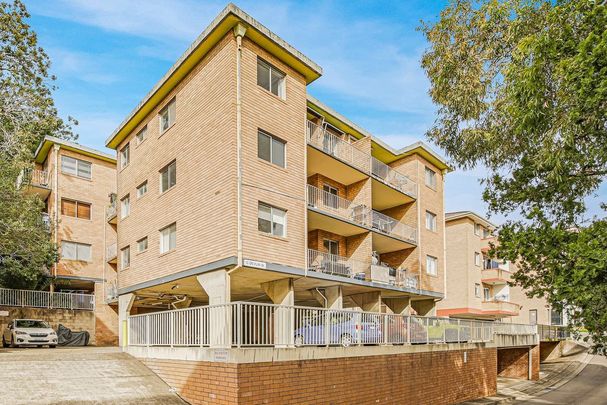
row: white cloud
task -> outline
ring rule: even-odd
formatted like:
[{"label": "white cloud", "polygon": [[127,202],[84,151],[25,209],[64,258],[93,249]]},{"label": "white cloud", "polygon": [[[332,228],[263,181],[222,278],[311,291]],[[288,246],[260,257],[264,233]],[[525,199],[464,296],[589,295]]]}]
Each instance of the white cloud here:
[{"label": "white cloud", "polygon": [[53,63],[52,68],[55,73],[62,77],[70,77],[85,82],[102,85],[109,85],[120,81],[120,77],[114,74],[108,73],[108,69],[104,69],[104,64],[110,63],[114,57],[110,55],[91,54],[82,52],[77,52],[65,49],[53,48],[49,48],[47,51]]}]

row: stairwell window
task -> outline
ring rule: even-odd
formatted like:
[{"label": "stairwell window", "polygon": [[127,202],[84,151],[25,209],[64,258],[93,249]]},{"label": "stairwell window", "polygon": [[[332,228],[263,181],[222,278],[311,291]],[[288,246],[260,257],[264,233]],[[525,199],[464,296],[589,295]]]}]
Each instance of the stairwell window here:
[{"label": "stairwell window", "polygon": [[68,174],[86,179],[91,179],[92,175],[92,166],[91,162],[89,162],[67,156],[62,156],[61,163],[61,169],[62,173]]},{"label": "stairwell window", "polygon": [[436,172],[427,167],[425,169],[425,185],[433,189],[436,189],[437,180],[436,179]]},{"label": "stairwell window", "polygon": [[285,98],[285,79],[286,75],[273,66],[259,58],[257,60],[257,84],[270,92],[283,99]]},{"label": "stairwell window", "polygon": [[121,249],[121,269],[123,270],[129,267],[130,267],[130,245],[126,247]]},{"label": "stairwell window", "polygon": [[436,232],[437,228],[437,218],[435,214],[429,211],[426,211],[426,229]]},{"label": "stairwell window", "polygon": [[258,202],[258,230],[264,233],[282,237],[286,237],[286,211],[269,205],[264,203]]},{"label": "stairwell window", "polygon": [[479,252],[475,252],[474,255],[474,260],[475,266],[481,267],[481,254]]},{"label": "stairwell window", "polygon": [[120,168],[122,169],[126,167],[129,164],[130,160],[130,145],[128,142],[120,151]]},{"label": "stairwell window", "polygon": [[173,161],[166,166],[160,170],[160,192],[163,193],[171,188],[176,185],[176,161]]},{"label": "stairwell window", "polygon": [[426,258],[426,273],[433,276],[437,276],[437,264],[438,260],[437,258],[433,256],[427,255]]},{"label": "stairwell window", "polygon": [[61,255],[62,259],[83,261],[90,262],[91,260],[91,245],[82,243],[67,241],[61,241]]},{"label": "stairwell window", "polygon": [[171,251],[176,248],[176,223],[174,223],[160,230],[160,255]]},{"label": "stairwell window", "polygon": [[286,156],[286,142],[264,132],[258,129],[258,157],[264,160],[284,168],[286,165],[285,154]]},{"label": "stairwell window", "polygon": [[136,143],[137,147],[139,145],[146,139],[147,135],[147,124],[144,128],[139,131],[136,135]]},{"label": "stairwell window", "polygon": [[121,199],[120,217],[123,219],[130,215],[130,197],[127,193],[127,195]]},{"label": "stairwell window", "polygon": [[160,126],[160,133],[161,135],[165,132],[175,123],[176,111],[176,103],[174,98],[161,110],[159,114]]}]

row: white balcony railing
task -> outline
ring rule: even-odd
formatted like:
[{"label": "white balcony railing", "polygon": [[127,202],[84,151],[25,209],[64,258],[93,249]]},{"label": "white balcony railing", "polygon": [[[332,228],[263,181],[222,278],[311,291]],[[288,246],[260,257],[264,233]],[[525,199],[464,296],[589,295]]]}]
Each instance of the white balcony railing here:
[{"label": "white balcony railing", "polygon": [[22,170],[18,177],[16,182],[17,188],[21,188],[23,184],[28,184],[39,187],[49,188],[49,176],[47,171],[38,169],[30,169],[32,168]]},{"label": "white balcony railing", "polygon": [[395,237],[415,243],[417,239],[417,232],[414,228],[386,215],[376,211],[372,211],[372,228],[378,231]]},{"label": "white balcony railing", "polygon": [[368,207],[360,204],[356,204],[351,201],[325,191],[318,188],[312,185],[307,185],[307,197],[308,205],[344,219],[357,223],[368,228],[369,220],[369,215],[370,211]]},{"label": "white balcony railing", "polygon": [[308,249],[308,269],[311,271],[326,273],[351,278],[364,279],[369,268],[370,264],[337,255],[310,249]]},{"label": "white balcony railing", "polygon": [[106,302],[110,302],[115,301],[118,299],[118,290],[115,283],[113,282],[106,282],[105,285],[105,298]]},{"label": "white balcony railing", "polygon": [[279,346],[322,346],[339,345],[347,347],[353,345],[420,344],[460,342],[488,342],[493,340],[493,322],[447,318],[410,316],[348,310],[336,310],[314,307],[288,306],[246,302],[234,302],[228,304],[196,307],[128,316],[128,344],[132,346],[232,347]]},{"label": "white balcony railing", "polygon": [[571,335],[567,327],[568,326],[550,325],[543,325],[539,324],[541,325],[537,325],[539,335],[541,341],[558,340],[562,340],[566,339]]},{"label": "white balcony railing", "polygon": [[56,292],[54,293],[43,291],[25,290],[21,290],[0,288],[0,306],[11,306],[41,308],[66,309],[75,310],[95,310],[95,300],[93,294],[67,293]]},{"label": "white balcony railing", "polygon": [[369,173],[370,165],[370,156],[349,143],[310,121],[307,121],[307,134],[309,143],[322,151],[339,159],[347,163],[365,173]]},{"label": "white balcony railing", "polygon": [[371,156],[371,165],[372,167],[371,174],[385,183],[412,197],[416,197],[417,193],[417,188],[415,183],[408,177],[375,158]]},{"label": "white balcony railing", "polygon": [[114,204],[109,205],[106,209],[106,218],[108,221],[117,216],[117,210],[115,202]]}]

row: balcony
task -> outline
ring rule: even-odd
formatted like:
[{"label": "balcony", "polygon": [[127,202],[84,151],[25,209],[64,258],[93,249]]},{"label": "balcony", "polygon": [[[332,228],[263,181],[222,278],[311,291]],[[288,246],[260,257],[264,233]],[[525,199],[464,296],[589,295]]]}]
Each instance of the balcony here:
[{"label": "balcony", "polygon": [[310,211],[309,220],[309,229],[322,229],[331,232],[340,234],[344,236],[349,236],[362,233],[369,228],[370,218],[370,209],[364,205],[355,203],[351,201],[325,191],[311,185],[307,185],[307,200]]},{"label": "balcony", "polygon": [[491,300],[482,302],[482,307],[483,313],[488,315],[503,316],[517,316],[520,310],[520,306],[514,303],[499,299],[495,299]]},{"label": "balcony", "polygon": [[28,193],[33,193],[39,195],[44,201],[50,193],[50,183],[48,171],[37,169],[24,169],[19,175],[16,182],[17,189],[22,189]]},{"label": "balcony", "polygon": [[108,246],[107,245],[106,252],[106,259],[108,263],[112,264],[116,264],[117,262],[117,244],[115,243]]},{"label": "balcony", "polygon": [[42,213],[41,216],[41,220],[44,227],[47,232],[50,233],[51,231],[51,222],[50,215],[47,213]]},{"label": "balcony", "polygon": [[415,182],[405,175],[397,171],[374,157],[371,157],[371,173],[374,178],[379,180],[385,184],[390,186],[409,196],[413,199],[417,196],[417,187]]},{"label": "balcony", "polygon": [[481,279],[482,283],[492,285],[507,284],[511,279],[511,274],[509,271],[499,268],[488,268],[481,271]]},{"label": "balcony", "polygon": [[361,261],[311,249],[308,249],[308,270],[318,272],[350,278],[354,278],[364,280],[366,277],[366,272],[370,265]]},{"label": "balcony", "polygon": [[112,224],[116,224],[117,222],[117,210],[115,202],[113,204],[109,205],[106,209],[106,219],[108,223]]}]

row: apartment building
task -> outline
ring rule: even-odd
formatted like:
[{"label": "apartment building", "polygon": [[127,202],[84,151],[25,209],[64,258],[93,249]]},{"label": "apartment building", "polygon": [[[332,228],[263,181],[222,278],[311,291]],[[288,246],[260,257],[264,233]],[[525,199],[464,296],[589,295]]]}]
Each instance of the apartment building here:
[{"label": "apartment building", "polygon": [[447,277],[448,293],[445,299],[439,303],[437,313],[441,316],[481,319],[494,319],[509,323],[552,325],[566,325],[566,319],[562,311],[553,310],[544,298],[529,298],[521,287],[507,285],[516,269],[516,263],[489,256],[490,243],[496,243],[497,239],[493,232],[497,227],[485,218],[471,211],[460,211],[446,214]]},{"label": "apartment building", "polygon": [[[107,264],[107,248],[116,241],[116,230],[107,224],[106,211],[108,196],[115,192],[116,160],[113,156],[75,143],[48,136],[40,144],[34,155],[35,168],[19,177],[18,183],[27,183],[26,192],[37,193],[46,204],[44,219],[49,227],[49,237],[53,239],[59,250],[59,259],[50,270],[51,284],[51,291],[77,293],[94,294],[95,330],[90,330],[92,343],[99,345],[111,345],[117,343],[117,332],[118,320],[116,298],[112,306],[110,297],[116,278],[116,273]],[[93,308],[89,303],[75,303],[82,308]],[[71,297],[83,299],[89,297],[75,295]]]}]

